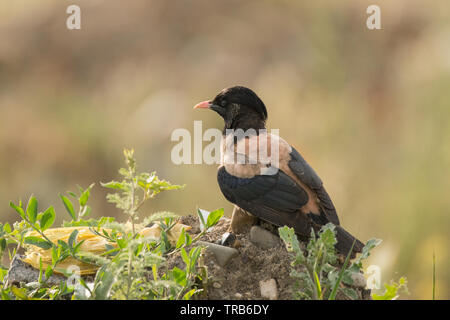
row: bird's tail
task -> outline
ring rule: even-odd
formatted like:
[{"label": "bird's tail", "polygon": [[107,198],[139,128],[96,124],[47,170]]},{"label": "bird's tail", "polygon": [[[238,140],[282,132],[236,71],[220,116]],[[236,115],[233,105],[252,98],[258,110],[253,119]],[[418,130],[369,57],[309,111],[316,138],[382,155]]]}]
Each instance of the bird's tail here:
[{"label": "bird's tail", "polygon": [[336,236],[337,242],[335,246],[338,252],[346,256],[347,256],[352,246],[354,241],[355,241],[355,243],[352,251],[351,258],[354,258],[356,254],[362,252],[362,248],[364,247],[364,244],[353,236],[343,228],[340,226],[336,226],[335,231],[336,229]]}]

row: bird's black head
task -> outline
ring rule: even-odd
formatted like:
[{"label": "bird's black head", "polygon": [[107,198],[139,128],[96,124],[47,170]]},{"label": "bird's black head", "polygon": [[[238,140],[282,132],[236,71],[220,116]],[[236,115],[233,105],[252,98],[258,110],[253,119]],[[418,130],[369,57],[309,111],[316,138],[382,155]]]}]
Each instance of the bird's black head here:
[{"label": "bird's black head", "polygon": [[264,129],[267,116],[267,111],[265,105],[257,95],[250,89],[240,86],[234,86],[223,90],[212,100],[199,103],[193,108],[207,108],[216,111],[225,121],[225,129],[241,129],[245,130],[250,129]]}]

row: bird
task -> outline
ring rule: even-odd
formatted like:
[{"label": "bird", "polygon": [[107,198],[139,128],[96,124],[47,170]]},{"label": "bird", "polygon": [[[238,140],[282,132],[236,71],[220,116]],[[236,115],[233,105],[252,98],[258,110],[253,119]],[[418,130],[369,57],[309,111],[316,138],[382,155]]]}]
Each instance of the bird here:
[{"label": "bird", "polygon": [[244,86],[233,86],[224,89],[217,94],[214,99],[201,102],[195,105],[193,109],[207,109],[215,111],[224,121],[221,144],[221,159],[217,174],[217,181],[224,197],[244,212],[278,227],[287,226],[293,228],[298,237],[305,241],[310,238],[312,229],[316,235],[321,227],[329,223],[335,225],[336,239],[335,249],[341,254],[354,256],[363,250],[364,244],[344,229],[340,224],[336,209],[319,176],[295,148],[276,134],[268,133],[266,126],[268,115],[266,106],[254,91]]}]

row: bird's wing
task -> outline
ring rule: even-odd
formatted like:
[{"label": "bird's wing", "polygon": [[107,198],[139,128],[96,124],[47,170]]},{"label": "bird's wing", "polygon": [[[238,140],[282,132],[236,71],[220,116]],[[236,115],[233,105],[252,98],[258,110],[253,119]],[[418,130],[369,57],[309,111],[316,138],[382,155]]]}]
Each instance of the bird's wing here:
[{"label": "bird's wing", "polygon": [[307,217],[298,210],[307,203],[309,199],[308,195],[305,190],[280,169],[275,175],[256,175],[250,178],[241,178],[228,173],[225,167],[221,167],[218,172],[218,181],[221,191],[228,200],[257,217],[279,226],[287,225],[293,227],[299,233],[308,235],[310,231],[310,226]]},{"label": "bird's wing", "polygon": [[332,201],[325,189],[321,180],[314,170],[311,167],[304,159],[294,147],[290,153],[291,159],[288,164],[288,165],[292,172],[297,176],[299,180],[307,186],[315,193],[317,197],[320,202],[320,206],[326,219],[336,225],[340,224],[337,214],[336,210]]}]

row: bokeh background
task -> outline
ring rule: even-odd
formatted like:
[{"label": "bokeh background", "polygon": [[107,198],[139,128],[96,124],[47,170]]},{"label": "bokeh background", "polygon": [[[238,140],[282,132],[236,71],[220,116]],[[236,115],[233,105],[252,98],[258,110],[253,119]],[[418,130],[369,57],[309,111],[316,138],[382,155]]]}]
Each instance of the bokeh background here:
[{"label": "bokeh background", "polygon": [[[380,265],[383,283],[404,276],[408,277],[410,293],[401,298],[431,299],[432,255],[436,252],[437,298],[450,298],[449,254],[450,200],[450,5],[445,1],[287,1],[136,0],[128,1],[0,0],[0,221],[13,222],[18,218],[8,204],[10,200],[27,199],[32,193],[40,200],[40,209],[55,204],[59,222],[68,218],[57,194],[97,182],[92,194],[93,218],[105,215],[121,217],[116,209],[105,201],[106,192],[98,183],[118,178],[117,169],[123,165],[122,148],[134,146],[141,171],[156,170],[160,177],[186,186],[185,190],[163,193],[144,208],[144,216],[163,209],[182,214],[194,213],[197,207],[211,210],[222,206],[230,216],[232,207],[222,196],[216,182],[216,165],[174,165],[169,157],[175,143],[170,141],[172,130],[183,127],[193,132],[193,120],[203,120],[203,128],[222,128],[222,121],[213,112],[192,111],[194,103],[211,98],[224,87],[239,84],[253,88],[268,106],[270,128],[278,128],[282,137],[297,147],[320,175],[337,208],[343,225],[362,240],[374,237],[383,239],[383,244],[375,250],[368,264]],[[81,7],[82,30],[66,29],[66,7],[74,3]],[[368,30],[366,8],[372,4],[380,5],[382,30]]]}]

